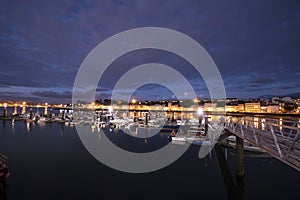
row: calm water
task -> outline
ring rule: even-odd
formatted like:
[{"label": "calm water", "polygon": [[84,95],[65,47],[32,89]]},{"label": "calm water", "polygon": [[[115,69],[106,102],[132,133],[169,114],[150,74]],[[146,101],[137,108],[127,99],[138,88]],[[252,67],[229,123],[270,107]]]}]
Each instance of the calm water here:
[{"label": "calm water", "polygon": [[[155,172],[143,174],[132,174],[120,172],[109,168],[92,157],[83,146],[76,132],[75,127],[71,127],[60,124],[27,124],[22,121],[17,121],[13,124],[9,121],[0,121],[0,152],[8,156],[11,175],[8,180],[7,200],[22,199],[76,199],[120,199],[186,199],[190,198],[213,199],[228,199],[228,192],[218,160],[219,155],[215,150],[203,160],[198,158],[199,147],[191,146],[187,152],[179,159],[168,167]],[[244,185],[239,185],[242,189],[244,199],[299,199],[300,173],[280,162],[275,159],[267,158],[245,157],[245,170]],[[109,138],[122,147],[136,152],[153,150],[167,144],[166,134],[159,134],[147,140],[141,139],[129,142],[128,137],[121,132],[107,132]],[[235,155],[228,150],[227,163],[222,163],[223,167],[227,165],[230,170],[233,180],[235,180]]]}]

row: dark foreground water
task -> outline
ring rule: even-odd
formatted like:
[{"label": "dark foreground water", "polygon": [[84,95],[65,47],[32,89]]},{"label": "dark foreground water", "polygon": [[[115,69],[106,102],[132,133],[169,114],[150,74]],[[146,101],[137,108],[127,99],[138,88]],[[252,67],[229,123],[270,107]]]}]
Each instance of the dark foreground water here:
[{"label": "dark foreground water", "polygon": [[[32,200],[79,199],[185,199],[193,198],[202,199],[228,199],[228,195],[238,190],[244,199],[299,199],[300,173],[280,162],[275,159],[267,158],[245,157],[245,172],[244,183],[229,189],[228,180],[223,178],[227,176],[222,173],[220,167],[228,166],[235,185],[235,154],[228,151],[227,163],[219,163],[217,158],[223,155],[217,154],[215,150],[203,160],[198,158],[199,147],[191,146],[187,152],[179,159],[168,167],[155,172],[143,174],[132,174],[116,171],[102,164],[91,156],[83,146],[76,132],[75,127],[70,127],[59,124],[30,125],[20,121],[12,125],[11,121],[0,121],[0,152],[8,156],[11,175],[7,181],[8,189],[6,193],[7,199],[11,200],[28,199]],[[166,134],[158,134],[146,142],[142,139],[136,142],[136,144],[126,143],[126,138],[122,132],[109,132],[109,137],[121,146],[138,151],[145,149],[149,150],[156,146],[158,147],[166,143]]]}]

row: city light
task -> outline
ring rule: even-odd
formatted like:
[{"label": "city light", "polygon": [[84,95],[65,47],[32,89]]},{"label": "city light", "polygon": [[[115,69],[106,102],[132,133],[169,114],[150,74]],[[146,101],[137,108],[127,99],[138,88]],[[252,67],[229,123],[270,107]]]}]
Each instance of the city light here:
[{"label": "city light", "polygon": [[132,99],[132,103],[134,104],[138,101],[136,99]]},{"label": "city light", "polygon": [[112,106],[109,106],[108,109],[110,113],[114,111],[113,110]]},{"label": "city light", "polygon": [[203,109],[199,107],[198,110],[198,115],[203,115]]}]

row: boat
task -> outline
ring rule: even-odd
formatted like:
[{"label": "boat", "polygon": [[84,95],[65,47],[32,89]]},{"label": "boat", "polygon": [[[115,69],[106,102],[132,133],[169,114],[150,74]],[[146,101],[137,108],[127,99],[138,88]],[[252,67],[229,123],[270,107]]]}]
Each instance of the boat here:
[{"label": "boat", "polygon": [[180,126],[184,126],[186,122],[186,120],[177,120],[177,125]]},{"label": "boat", "polygon": [[191,126],[187,131],[189,136],[190,135],[200,135],[205,136],[205,129],[202,127],[194,126]]},{"label": "boat", "polygon": [[177,132],[177,134],[174,128],[170,134],[169,139],[168,137],[169,141],[185,142],[187,142],[187,135],[180,131]]},{"label": "boat", "polygon": [[[265,151],[258,147],[251,145],[249,142],[245,141],[244,142],[244,151],[257,152],[259,152],[264,153]],[[225,142],[223,142],[223,145],[230,147],[235,149],[236,147],[236,136],[232,135],[230,136],[228,136],[225,140]]]},{"label": "boat", "polygon": [[193,145],[202,145],[200,146],[205,145],[213,145],[215,144],[211,141],[207,140],[194,140],[190,143]]}]

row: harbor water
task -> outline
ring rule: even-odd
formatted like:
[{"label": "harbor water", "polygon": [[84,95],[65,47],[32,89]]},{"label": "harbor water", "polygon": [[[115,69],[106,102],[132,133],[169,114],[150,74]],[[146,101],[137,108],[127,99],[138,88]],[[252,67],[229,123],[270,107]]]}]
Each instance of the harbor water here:
[{"label": "harbor water", "polygon": [[[141,174],[133,174],[117,171],[102,164],[87,151],[81,142],[74,126],[56,123],[31,123],[22,121],[0,120],[0,152],[8,156],[10,175],[7,181],[5,190],[1,191],[1,197],[12,200],[19,199],[102,199],[185,199],[190,198],[213,199],[228,199],[233,192],[239,192],[239,199],[295,199],[299,197],[298,187],[300,183],[300,173],[276,159],[267,156],[245,155],[245,176],[242,184],[236,181],[235,168],[235,154],[233,150],[217,146],[219,151],[214,150],[203,159],[198,159],[199,146],[190,146],[183,156],[170,165],[158,171]],[[122,131],[110,130],[106,128],[104,132],[114,143],[124,149],[136,152],[148,152],[160,148],[168,143],[167,133],[160,133],[148,139],[139,138],[133,141]],[[228,174],[224,174],[224,168],[228,167],[234,187],[229,187]],[[220,162],[220,156],[224,158],[225,162]]]}]

